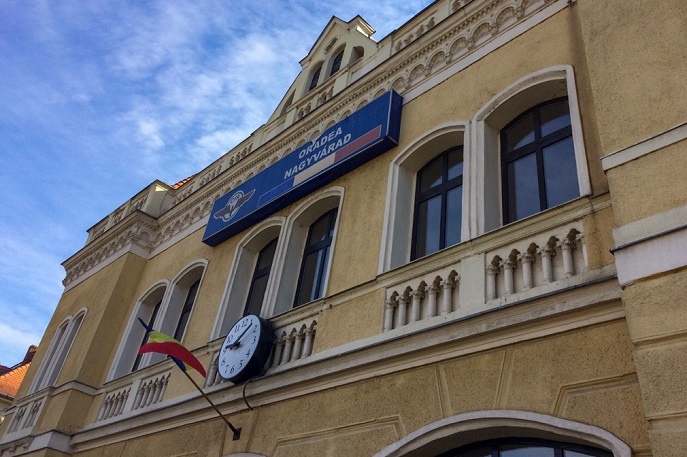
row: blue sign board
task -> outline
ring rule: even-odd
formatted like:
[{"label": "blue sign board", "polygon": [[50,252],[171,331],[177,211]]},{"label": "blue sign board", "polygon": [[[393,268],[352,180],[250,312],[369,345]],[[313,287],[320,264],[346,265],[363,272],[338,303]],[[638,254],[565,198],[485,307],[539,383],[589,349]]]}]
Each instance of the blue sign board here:
[{"label": "blue sign board", "polygon": [[202,241],[211,246],[215,246],[337,178],[354,169],[398,144],[401,114],[402,96],[390,90],[324,132],[316,139],[294,151],[217,200],[214,205]]}]

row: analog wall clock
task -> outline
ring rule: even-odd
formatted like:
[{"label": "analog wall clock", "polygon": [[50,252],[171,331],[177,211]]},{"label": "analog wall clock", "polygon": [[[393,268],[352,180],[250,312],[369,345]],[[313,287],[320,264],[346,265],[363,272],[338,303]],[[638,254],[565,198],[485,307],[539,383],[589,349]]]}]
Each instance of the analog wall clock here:
[{"label": "analog wall clock", "polygon": [[249,314],[238,320],[228,333],[221,348],[218,363],[218,371],[221,376],[236,384],[246,381],[260,374],[268,361],[274,342],[274,334],[271,324],[266,320],[255,315]]}]

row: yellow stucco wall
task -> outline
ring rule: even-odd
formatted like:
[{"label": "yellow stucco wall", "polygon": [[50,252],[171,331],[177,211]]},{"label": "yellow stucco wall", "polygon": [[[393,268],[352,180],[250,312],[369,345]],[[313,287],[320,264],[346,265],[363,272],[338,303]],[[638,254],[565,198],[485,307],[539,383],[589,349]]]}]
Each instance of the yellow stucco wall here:
[{"label": "yellow stucco wall", "polygon": [[[619,226],[687,204],[687,162],[684,158],[687,153],[687,141],[682,141],[609,170],[608,175],[609,182],[613,190],[612,195],[616,225]],[[646,187],[646,182],[652,182],[650,188]]]},{"label": "yellow stucco wall", "polygon": [[[182,427],[141,439],[133,439],[101,449],[75,454],[79,457],[107,455],[127,456],[178,455],[218,456],[238,452],[252,452],[273,457],[312,455],[370,455],[417,429],[443,418],[470,411],[497,409],[516,409],[552,415],[602,427],[625,441],[637,452],[648,449],[649,439],[632,354],[632,348],[624,321],[620,320],[568,332],[373,378],[263,406],[230,416],[234,425],[242,427],[242,437],[238,442],[227,438],[226,427],[218,418],[194,426]],[[169,453],[157,453],[158,446],[167,446]]]},{"label": "yellow stucco wall", "polygon": [[621,0],[578,0],[577,4],[582,20],[581,29],[589,64],[591,87],[598,112],[598,125],[603,154],[607,154],[663,132],[687,119],[687,92],[684,85],[684,76],[687,72],[687,36],[684,32],[684,25],[687,14],[687,3],[681,0],[663,0],[659,3]]}]

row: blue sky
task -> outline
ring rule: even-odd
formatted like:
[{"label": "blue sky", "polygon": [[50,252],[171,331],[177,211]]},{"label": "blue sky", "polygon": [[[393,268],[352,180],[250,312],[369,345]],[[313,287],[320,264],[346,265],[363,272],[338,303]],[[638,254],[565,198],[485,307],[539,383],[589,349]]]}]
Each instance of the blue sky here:
[{"label": "blue sky", "polygon": [[21,361],[30,344],[38,344],[62,292],[63,261],[79,250],[86,240],[86,230],[157,178],[171,184],[199,171],[241,141],[266,121],[301,68],[299,64],[333,14],[347,21],[360,13],[377,31],[373,38],[380,40],[429,4],[430,0],[320,1],[270,0],[259,2],[196,0],[155,1],[6,0],[0,9],[0,249],[0,364],[11,366]]}]

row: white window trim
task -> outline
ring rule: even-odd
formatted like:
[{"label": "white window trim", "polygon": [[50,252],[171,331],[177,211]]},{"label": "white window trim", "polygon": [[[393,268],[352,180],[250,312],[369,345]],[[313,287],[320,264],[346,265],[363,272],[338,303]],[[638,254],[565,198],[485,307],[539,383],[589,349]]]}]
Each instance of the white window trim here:
[{"label": "white window trim", "polygon": [[[277,249],[271,266],[274,270],[277,260],[277,252],[282,241],[283,228],[287,219],[282,216],[276,216],[262,221],[251,228],[239,242],[232,262],[229,276],[221,302],[222,304],[214,324],[211,339],[215,339],[225,335],[223,328],[226,319],[229,326],[241,317],[245,307],[258,254],[268,240],[264,243],[260,242],[261,246],[254,246],[260,249],[256,252],[249,247],[268,232],[276,231],[275,236],[278,236]],[[266,286],[268,291],[273,287],[275,274],[272,270]],[[267,317],[263,301],[263,309],[260,316]],[[271,233],[267,236],[270,240],[274,238]]]},{"label": "white window trim", "polygon": [[[558,65],[539,70],[524,77],[508,86],[496,95],[478,110],[472,121],[474,134],[471,139],[472,145],[467,161],[471,163],[466,179],[470,200],[468,217],[470,236],[478,236],[502,225],[500,149],[498,142],[499,132],[488,132],[487,120],[494,111],[520,93],[548,82],[565,81],[570,113],[572,135],[580,196],[587,196],[591,194],[591,188],[576,86],[573,67],[569,65]],[[494,178],[486,177],[489,172],[496,173],[498,186],[487,189],[488,185]],[[487,215],[487,208],[492,208],[492,214]],[[496,142],[492,136],[496,134]],[[489,163],[490,158],[495,163]],[[487,154],[489,149],[492,154]],[[498,208],[498,214],[494,212]]]},{"label": "white window trim", "polygon": [[337,235],[340,221],[344,195],[344,187],[334,186],[311,195],[299,204],[286,219],[277,246],[271,274],[263,305],[263,316],[271,316],[292,310],[306,240],[309,227],[315,220],[327,211],[337,207],[337,217],[326,272],[324,290],[327,295],[331,266],[334,257]]},{"label": "white window trim", "polygon": [[[209,261],[206,259],[198,259],[191,262],[181,269],[171,282],[170,286],[165,293],[161,307],[153,327],[160,332],[173,335],[180,316],[183,303],[186,294],[179,300],[180,287],[178,285],[190,272],[202,266],[202,271],[200,275],[200,281],[198,289],[198,295],[202,287],[202,284]],[[197,294],[187,323],[187,327],[191,321],[196,308],[195,302],[198,298]],[[172,308],[173,304],[176,308]]]},{"label": "white window trim", "polygon": [[33,393],[44,388],[54,385],[60,373],[63,368],[77,334],[82,324],[87,312],[87,308],[82,308],[73,316],[68,316],[60,323],[37,373],[28,392]]},{"label": "white window trim", "polygon": [[440,420],[422,427],[380,451],[374,457],[406,457],[422,455],[421,448],[433,442],[450,438],[451,443],[447,449],[439,449],[442,451],[483,440],[487,430],[490,438],[513,436],[534,436],[564,442],[569,441],[586,443],[591,446],[601,448],[612,452],[614,457],[631,457],[632,453],[629,446],[613,434],[599,427],[544,414],[515,410],[484,410],[460,414]]},{"label": "white window trim", "polygon": [[[468,168],[473,166],[470,160],[469,121],[457,121],[439,125],[421,135],[393,159],[389,171],[383,229],[382,243],[378,268],[380,274],[384,272],[403,265],[409,262],[412,239],[412,230],[414,213],[415,189],[417,173],[421,167],[450,147],[458,145],[463,145],[464,169],[464,176],[466,176]],[[444,137],[449,137],[457,135],[456,139],[447,143],[446,147],[435,147],[433,151],[434,156],[425,154],[424,148]],[[463,215],[461,222],[461,241],[469,240],[468,223]],[[470,199],[466,191],[468,187],[464,177],[463,188],[463,214],[466,214]],[[409,161],[418,162],[408,167]]]},{"label": "white window trim", "polygon": [[[139,343],[133,339],[134,329],[141,326],[138,320],[143,306],[147,305],[145,302],[152,294],[161,288],[165,289],[162,299],[163,304],[169,293],[171,282],[165,278],[151,286],[147,290],[137,301],[133,311],[130,316],[125,331],[121,340],[114,359],[107,377],[107,382],[130,373],[130,368],[126,369],[121,365],[128,361],[132,355],[135,357],[136,354],[131,354],[132,346],[134,346],[137,352]],[[141,360],[141,368],[148,366],[150,355],[144,354]],[[161,310],[157,312],[159,317]]]}]

